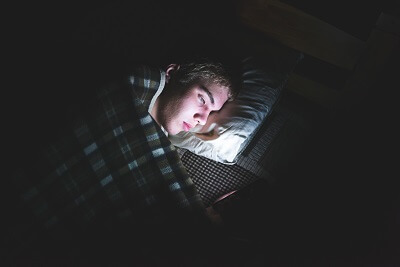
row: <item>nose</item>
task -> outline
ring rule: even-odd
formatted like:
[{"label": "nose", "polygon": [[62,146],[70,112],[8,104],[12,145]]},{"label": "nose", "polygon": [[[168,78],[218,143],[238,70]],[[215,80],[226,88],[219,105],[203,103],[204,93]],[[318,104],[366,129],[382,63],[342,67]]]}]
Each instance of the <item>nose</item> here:
[{"label": "nose", "polygon": [[201,125],[205,125],[207,121],[208,117],[210,113],[209,111],[205,111],[203,112],[194,114],[194,118],[197,123]]}]

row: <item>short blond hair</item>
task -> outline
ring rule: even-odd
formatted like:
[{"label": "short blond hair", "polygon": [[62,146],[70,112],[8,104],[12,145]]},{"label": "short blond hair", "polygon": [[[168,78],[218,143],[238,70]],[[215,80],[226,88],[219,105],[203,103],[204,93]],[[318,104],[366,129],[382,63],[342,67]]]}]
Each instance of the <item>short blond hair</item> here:
[{"label": "short blond hair", "polygon": [[179,69],[175,71],[171,78],[170,82],[175,86],[180,89],[184,90],[190,88],[193,84],[201,82],[206,83],[214,83],[228,88],[228,100],[231,100],[235,98],[237,90],[237,85],[233,76],[233,72],[228,66],[224,66],[221,62],[214,61],[210,59],[206,58],[202,58],[195,61],[185,62],[181,63]]}]

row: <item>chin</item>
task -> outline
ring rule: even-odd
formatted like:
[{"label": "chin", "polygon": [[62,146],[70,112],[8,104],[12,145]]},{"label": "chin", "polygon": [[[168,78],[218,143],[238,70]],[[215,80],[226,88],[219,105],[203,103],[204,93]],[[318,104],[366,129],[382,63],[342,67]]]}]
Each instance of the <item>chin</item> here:
[{"label": "chin", "polygon": [[163,128],[169,133],[167,134],[174,135],[175,135],[181,132],[182,131],[184,130],[182,129],[181,128],[176,126],[177,125],[165,125],[168,126]]},{"label": "chin", "polygon": [[172,130],[170,131],[166,131],[171,135],[175,135],[181,132],[182,131]]},{"label": "chin", "polygon": [[175,130],[170,128],[164,127],[164,129],[167,133],[168,132],[169,135],[176,135],[178,132]]}]

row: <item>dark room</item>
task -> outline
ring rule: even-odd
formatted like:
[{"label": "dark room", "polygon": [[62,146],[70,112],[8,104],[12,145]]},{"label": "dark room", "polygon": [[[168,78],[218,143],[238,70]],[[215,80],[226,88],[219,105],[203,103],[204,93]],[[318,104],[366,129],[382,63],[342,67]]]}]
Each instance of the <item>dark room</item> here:
[{"label": "dark room", "polygon": [[397,184],[398,136],[397,98],[400,55],[400,8],[396,1],[235,0],[205,1],[118,0],[84,1],[38,1],[9,3],[3,7],[3,51],[5,78],[2,101],[3,222],[1,266],[205,266],[400,266],[400,196]]}]

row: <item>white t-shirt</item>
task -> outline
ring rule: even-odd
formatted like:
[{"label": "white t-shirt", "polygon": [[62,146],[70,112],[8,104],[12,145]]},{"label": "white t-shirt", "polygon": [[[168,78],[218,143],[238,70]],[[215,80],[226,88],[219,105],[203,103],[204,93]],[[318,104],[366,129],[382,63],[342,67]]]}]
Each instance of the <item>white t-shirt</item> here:
[{"label": "white t-shirt", "polygon": [[[161,77],[160,79],[160,83],[158,88],[150,103],[148,110],[148,111],[151,115],[151,112],[157,99],[162,92],[165,87],[166,75],[166,74],[164,71],[160,70]],[[161,124],[160,126],[162,130],[168,138],[168,133]]]}]

